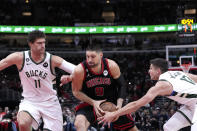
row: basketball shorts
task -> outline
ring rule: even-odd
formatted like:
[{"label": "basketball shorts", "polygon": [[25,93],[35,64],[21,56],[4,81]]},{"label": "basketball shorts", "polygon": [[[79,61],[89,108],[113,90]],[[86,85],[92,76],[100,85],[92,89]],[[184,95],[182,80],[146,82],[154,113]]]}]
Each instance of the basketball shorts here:
[{"label": "basketball shorts", "polygon": [[33,119],[32,126],[36,131],[41,123],[41,118],[44,123],[44,127],[42,128],[47,129],[53,131],[62,131],[63,129],[63,123],[62,110],[59,102],[57,97],[55,98],[53,98],[47,101],[41,102],[34,102],[26,100],[22,100],[19,106],[19,112],[23,111],[28,113]]},{"label": "basketball shorts", "polygon": [[[76,115],[84,115],[91,124],[92,125],[96,123],[97,122],[97,118],[96,113],[93,108],[94,107],[86,103],[83,103],[79,105],[75,108],[76,111]],[[125,130],[125,131],[129,129],[134,127],[135,125],[134,121],[131,115],[122,115],[124,116],[120,116],[118,120],[114,122],[112,122],[113,128],[119,130]]]}]

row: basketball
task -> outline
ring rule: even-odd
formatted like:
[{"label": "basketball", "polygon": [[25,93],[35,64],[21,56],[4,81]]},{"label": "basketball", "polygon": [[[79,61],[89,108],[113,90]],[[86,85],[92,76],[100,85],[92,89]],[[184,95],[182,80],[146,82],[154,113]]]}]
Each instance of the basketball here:
[{"label": "basketball", "polygon": [[104,102],[100,104],[100,108],[104,111],[112,112],[117,110],[116,105],[111,102]]},{"label": "basketball", "polygon": [[[116,105],[111,102],[104,102],[100,104],[100,108],[104,111],[112,112],[117,110]],[[112,122],[116,121],[119,117],[115,117],[117,118],[114,118]],[[104,114],[103,113],[103,115],[104,115]]]}]

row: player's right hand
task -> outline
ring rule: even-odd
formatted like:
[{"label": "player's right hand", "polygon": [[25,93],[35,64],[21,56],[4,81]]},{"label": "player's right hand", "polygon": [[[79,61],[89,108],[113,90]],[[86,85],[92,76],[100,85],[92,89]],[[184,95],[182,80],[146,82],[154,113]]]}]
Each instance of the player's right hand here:
[{"label": "player's right hand", "polygon": [[104,116],[102,116],[96,119],[99,121],[98,124],[104,123],[103,124],[102,126],[105,127],[103,126],[108,125],[108,128],[110,128],[110,123],[117,120],[119,118],[115,116],[114,113],[115,112],[108,112],[106,111]]},{"label": "player's right hand", "polygon": [[94,101],[93,106],[96,113],[97,117],[100,117],[104,115],[106,113],[100,108],[100,104],[105,101],[107,100],[96,100],[98,101]]},{"label": "player's right hand", "polygon": [[67,83],[72,81],[72,75],[63,75],[61,78],[60,82],[61,82],[60,86],[63,86],[64,84],[68,84]]}]

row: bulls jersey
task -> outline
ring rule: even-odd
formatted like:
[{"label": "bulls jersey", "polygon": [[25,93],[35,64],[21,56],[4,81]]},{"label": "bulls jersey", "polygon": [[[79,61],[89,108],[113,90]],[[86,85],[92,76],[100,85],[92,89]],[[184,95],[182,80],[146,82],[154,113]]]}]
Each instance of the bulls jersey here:
[{"label": "bulls jersey", "polygon": [[197,85],[192,79],[187,76],[187,74],[181,71],[168,71],[160,75],[159,79],[160,81],[162,80],[167,81],[171,84],[173,88],[173,91],[171,95],[167,97],[178,102],[182,104],[189,105],[196,104],[197,100]]},{"label": "bulls jersey", "polygon": [[84,69],[84,78],[82,90],[86,95],[95,100],[102,100],[106,99],[111,102],[116,103],[118,96],[118,89],[116,85],[115,86],[115,82],[111,75],[108,64],[108,60],[103,58],[101,62],[102,65],[102,69],[100,73],[97,73],[93,72],[87,63],[87,61],[84,61],[81,63]]},{"label": "bulls jersey", "polygon": [[52,72],[51,63],[51,53],[50,55],[47,51],[45,54],[45,57],[41,62],[37,63],[33,60],[31,56],[30,51],[25,51],[24,54],[23,65],[19,73],[23,90],[22,97],[23,95],[24,99],[32,101],[45,101],[50,99],[54,97],[56,97],[56,92],[53,88],[53,80],[55,80],[55,76]]}]

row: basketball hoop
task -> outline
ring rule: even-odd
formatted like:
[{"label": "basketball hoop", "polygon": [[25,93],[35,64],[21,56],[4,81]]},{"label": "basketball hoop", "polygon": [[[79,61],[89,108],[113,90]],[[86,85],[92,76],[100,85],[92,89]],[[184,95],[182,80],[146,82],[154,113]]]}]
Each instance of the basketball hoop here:
[{"label": "basketball hoop", "polygon": [[190,63],[186,64],[183,64],[180,66],[184,73],[185,71],[187,74],[192,66],[192,64]]}]

